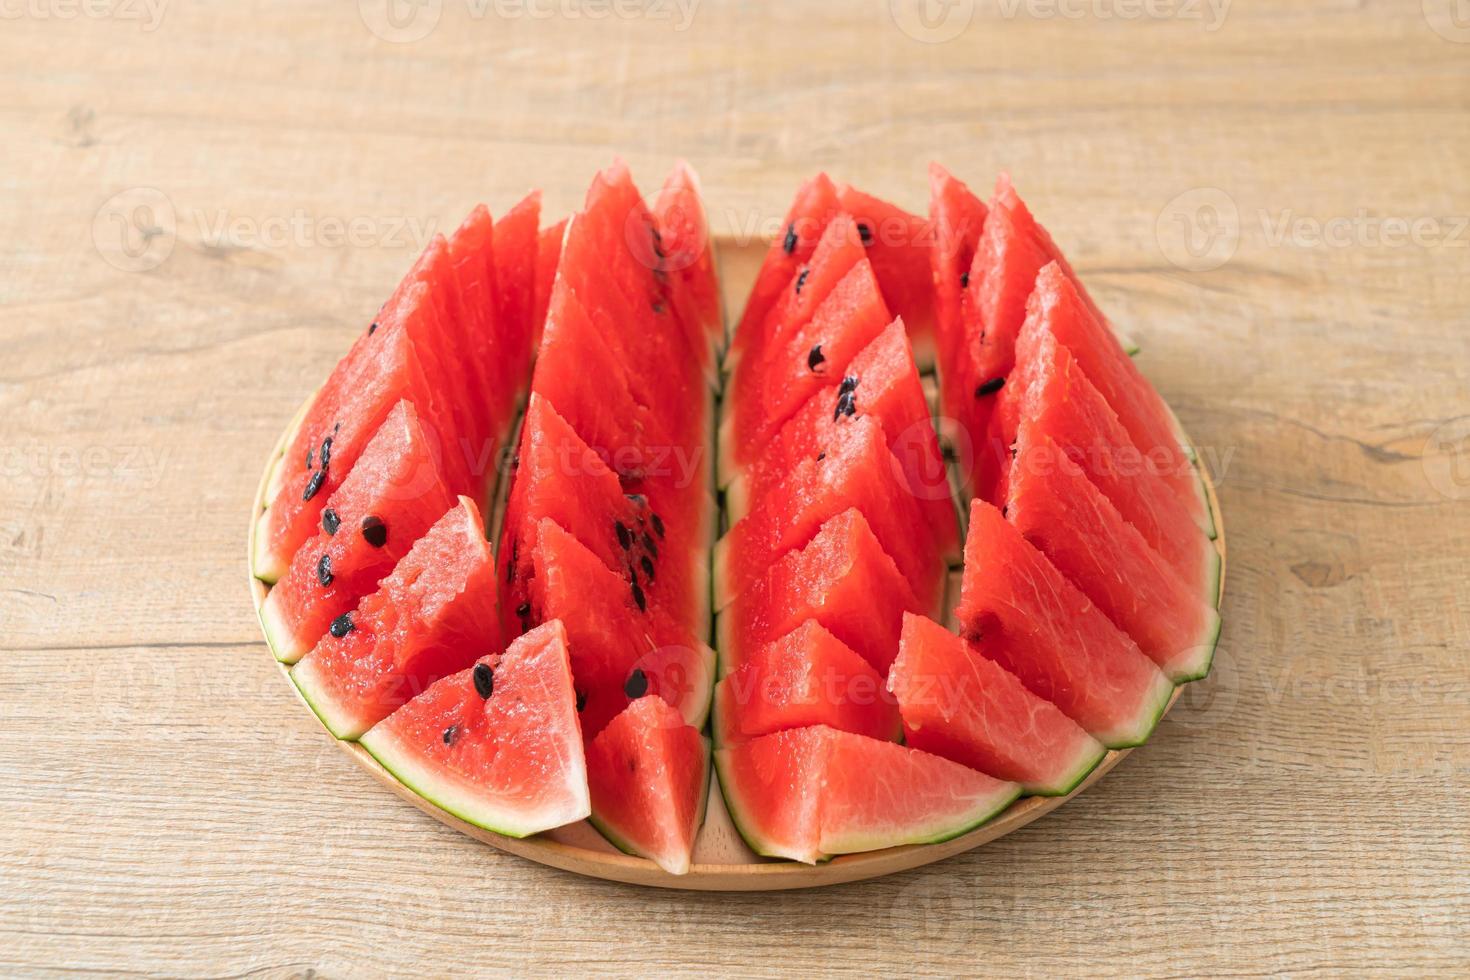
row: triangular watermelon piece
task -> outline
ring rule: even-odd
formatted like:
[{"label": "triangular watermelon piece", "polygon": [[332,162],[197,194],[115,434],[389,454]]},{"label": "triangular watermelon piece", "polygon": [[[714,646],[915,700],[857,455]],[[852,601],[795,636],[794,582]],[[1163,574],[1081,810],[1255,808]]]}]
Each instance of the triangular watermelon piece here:
[{"label": "triangular watermelon piece", "polygon": [[959,637],[926,617],[905,615],[900,653],[888,676],[888,688],[898,699],[907,744],[1002,779],[1018,782],[1029,795],[1067,795],[1100,763],[1107,750],[1052,704],[1029,691],[1020,680]]},{"label": "triangular watermelon piece", "polygon": [[587,745],[588,780],[591,794],[593,825],[611,842],[625,852],[649,858],[670,874],[681,875],[689,872],[695,839],[703,821],[709,788],[709,748],[708,741],[660,697],[647,696],[633,702]]},{"label": "triangular watermelon piece", "polygon": [[462,496],[458,505],[443,516],[410,550],[375,592],[364,597],[354,610],[334,620],[327,635],[291,670],[291,678],[327,728],[339,738],[354,739],[443,676],[462,669],[498,645],[493,561],[475,503]]},{"label": "triangular watermelon piece", "polygon": [[964,334],[962,302],[966,294],[974,256],[987,213],[984,203],[964,184],[937,163],[930,163],[929,174],[931,199],[929,216],[935,243],[930,253],[935,313],[935,334],[942,417],[948,420],[957,420],[974,393],[966,384],[969,373],[960,359]]},{"label": "triangular watermelon piece", "polygon": [[930,255],[934,241],[933,228],[925,218],[908,212],[893,204],[845,184],[837,184],[838,199],[842,210],[853,217],[888,306],[907,328],[915,359],[925,371],[935,364],[935,308]]},{"label": "triangular watermelon piece", "polygon": [[535,189],[503,215],[494,225],[494,246],[497,299],[496,323],[503,340],[503,350],[501,405],[503,412],[518,404],[526,388],[528,371],[535,349],[533,344],[538,332],[535,310],[535,295],[538,272],[538,242],[541,193]]},{"label": "triangular watermelon piece", "polygon": [[472,667],[441,679],[363,734],[361,744],[396,778],[419,795],[469,823],[506,836],[523,837],[585,819],[591,812],[586,763],[574,704],[566,637],[559,624],[553,621],[519,638],[503,653],[482,657]]},{"label": "triangular watermelon piece", "polygon": [[719,288],[708,224],[696,174],[686,161],[679,159],[665,181],[653,210],[661,261],[659,265],[670,281],[672,297],[681,318],[689,328],[695,349],[703,351],[704,362],[712,370],[724,337]]},{"label": "triangular watermelon piece", "polygon": [[267,595],[259,612],[267,640],[278,660],[292,665],[316,644],[334,619],[356,607],[361,597],[375,590],[415,542],[456,502],[445,483],[434,450],[423,432],[413,405],[401,400],[390,413],[340,487],[328,498],[320,532],[297,552],[286,573]]},{"label": "triangular watermelon piece", "polygon": [[555,224],[545,228],[539,233],[536,262],[536,274],[531,345],[533,355],[539,348],[546,318],[553,284],[555,279],[568,220],[564,218]]},{"label": "triangular watermelon piece", "polygon": [[1110,749],[1141,745],[1153,730],[1172,696],[1173,686],[1159,668],[993,506],[979,499],[972,502],[958,619],[965,636],[986,642],[979,649],[1021,679],[1029,690],[1052,703]]}]

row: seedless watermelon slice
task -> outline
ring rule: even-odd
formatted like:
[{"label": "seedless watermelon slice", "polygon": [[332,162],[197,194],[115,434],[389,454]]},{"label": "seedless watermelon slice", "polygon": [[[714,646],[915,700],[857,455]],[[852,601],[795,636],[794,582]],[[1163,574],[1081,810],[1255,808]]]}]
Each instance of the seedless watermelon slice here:
[{"label": "seedless watermelon slice", "polygon": [[539,232],[537,249],[534,306],[532,326],[531,350],[533,357],[539,347],[555,278],[568,219],[563,219]]},{"label": "seedless watermelon slice", "polygon": [[705,352],[706,361],[712,368],[724,338],[719,288],[714,263],[714,254],[697,176],[686,160],[679,160],[664,182],[653,210],[661,259],[660,267],[677,287],[670,291],[680,309],[680,316],[691,329],[691,336]]},{"label": "seedless watermelon slice", "polygon": [[504,358],[502,369],[503,390],[496,393],[502,406],[516,406],[526,388],[528,371],[534,352],[533,345],[539,330],[535,314],[535,295],[538,272],[538,232],[540,208],[540,191],[532,191],[494,224],[497,302],[496,325],[503,338]]},{"label": "seedless watermelon slice", "polygon": [[1029,795],[1067,795],[1102,761],[1106,749],[1052,704],[1029,691],[1020,680],[954,634],[926,617],[905,615],[900,653],[890,672],[887,685],[898,699],[907,744],[1000,778],[1018,782]]},{"label": "seedless watermelon slice", "polygon": [[441,679],[366,732],[359,741],[381,764],[417,794],[469,823],[506,836],[523,837],[585,819],[591,812],[587,768],[575,709],[565,632],[553,621],[519,638],[502,654],[484,656],[472,667]]}]

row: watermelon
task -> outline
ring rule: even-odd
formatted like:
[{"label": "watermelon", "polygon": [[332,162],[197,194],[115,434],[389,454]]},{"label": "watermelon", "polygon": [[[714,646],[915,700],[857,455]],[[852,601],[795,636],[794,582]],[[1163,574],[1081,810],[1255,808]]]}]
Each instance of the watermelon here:
[{"label": "watermelon", "polygon": [[820,725],[778,732],[714,752],[721,789],[732,819],[749,846],[758,854],[815,863],[836,855],[901,845],[939,842],[965,834],[1000,813],[1020,794],[1018,784],[998,780],[941,757],[894,743]]},{"label": "watermelon", "polygon": [[531,346],[533,355],[539,348],[559,259],[568,219],[563,219],[539,232],[537,250]]},{"label": "watermelon", "polygon": [[705,210],[700,194],[698,177],[686,161],[679,160],[666,178],[653,210],[661,261],[658,266],[678,286],[673,292],[676,304],[681,307],[680,317],[690,329],[696,347],[707,351],[707,362],[712,366],[725,338],[719,288]]},{"label": "watermelon", "polygon": [[882,675],[897,654],[903,613],[922,609],[905,578],[882,547],[861,512],[854,507],[826,521],[809,543],[777,560],[756,583],[741,593],[716,619],[720,672],[723,677],[740,667],[758,648],[792,631],[807,619],[814,619],[859,654]]},{"label": "watermelon", "polygon": [[931,275],[931,255],[934,238],[933,227],[926,219],[840,182],[836,186],[840,208],[854,219],[888,306],[905,323],[916,360],[925,371],[935,364],[935,296]]},{"label": "watermelon", "polygon": [[333,621],[328,632],[291,670],[291,679],[325,725],[337,738],[354,739],[440,678],[465,668],[498,645],[494,567],[476,504],[460,496],[458,505],[446,513],[409,551],[373,593],[363,597],[354,610]]},{"label": "watermelon", "polygon": [[1009,479],[1008,516],[1013,525],[1147,654],[1176,683],[1201,678],[1208,673],[1221,623],[1215,608],[1184,582],[1077,467],[1070,466],[1057,446],[1041,435],[1035,443],[1023,438]]},{"label": "watermelon", "polygon": [[758,651],[716,684],[712,727],[717,747],[788,729],[821,724],[879,739],[896,740],[901,732],[897,709],[885,690],[883,678],[866,661],[812,618]]},{"label": "watermelon", "polygon": [[319,534],[296,552],[286,574],[268,593],[259,613],[267,639],[278,660],[292,664],[313,647],[337,617],[353,609],[363,596],[373,591],[409,549],[454,503],[412,403],[400,401],[382,424],[340,487],[328,498]]},{"label": "watermelon", "polygon": [[587,774],[591,800],[591,822],[609,841],[625,852],[649,858],[670,874],[681,875],[689,872],[695,839],[703,820],[709,792],[709,742],[661,697],[645,696],[631,703],[587,745]]},{"label": "watermelon", "polygon": [[535,295],[538,272],[538,255],[540,191],[532,191],[494,224],[497,299],[496,322],[504,340],[502,390],[496,393],[505,407],[518,404],[527,384],[527,373],[535,349],[533,345],[539,328],[536,320]]},{"label": "watermelon", "polygon": [[468,668],[442,678],[364,733],[359,742],[394,776],[419,795],[469,823],[506,836],[523,837],[584,819],[591,814],[587,768],[574,703],[566,635],[555,621],[519,637],[503,654],[484,655]]},{"label": "watermelon", "polygon": [[1144,743],[1173,696],[1173,685],[1157,666],[993,506],[979,499],[972,502],[960,603],[956,613],[965,636],[981,645],[976,648],[1018,677],[1033,693],[1051,702],[1108,748],[1123,748]]},{"label": "watermelon", "polygon": [[968,374],[961,360],[964,316],[962,309],[974,256],[987,212],[985,205],[969,188],[937,163],[930,163],[929,174],[931,198],[929,216],[934,242],[930,255],[934,302],[936,363],[939,378],[940,414],[947,427],[960,417],[974,393],[964,384]]},{"label": "watermelon", "polygon": [[[898,700],[906,743],[996,777],[1017,782],[1028,795],[1067,795],[1092,771],[1105,755],[1104,747],[1054,705],[1033,693],[1015,676],[961,638],[926,617],[905,615],[901,647],[888,678],[888,687]],[[977,645],[983,649],[988,639],[982,636]]]}]

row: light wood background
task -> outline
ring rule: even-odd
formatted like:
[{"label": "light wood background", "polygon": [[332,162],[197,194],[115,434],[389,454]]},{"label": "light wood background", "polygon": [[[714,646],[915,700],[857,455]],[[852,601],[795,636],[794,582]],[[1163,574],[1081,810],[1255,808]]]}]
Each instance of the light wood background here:
[{"label": "light wood background", "polygon": [[[1159,2],[1143,20],[1131,0],[958,0],[926,29],[908,2],[694,4],[693,9],[631,4],[592,20],[597,0],[540,0],[534,11],[445,0],[437,26],[419,41],[383,40],[382,4],[123,0],[103,17],[63,0],[16,0],[0,10],[0,693],[0,974],[105,971],[215,976],[479,972],[898,974],[1464,973],[1470,969],[1470,93],[1470,13],[1452,0],[1236,0],[1225,9]],[[770,232],[797,181],[819,167],[917,209],[925,205],[924,165],[935,157],[982,188],[1006,167],[1109,312],[1146,346],[1141,361],[1205,448],[1219,485],[1232,547],[1222,651],[1212,680],[1192,688],[1148,745],[1079,801],[992,846],[914,873],[818,892],[738,897],[641,891],[547,870],[462,838],[385,793],[332,746],[283,686],[258,634],[243,581],[244,523],[262,460],[297,402],[317,383],[434,230],[450,228],[477,199],[503,211],[532,183],[562,212],[615,152],[649,185],[681,154],[700,169],[717,228],[739,234]]]}]

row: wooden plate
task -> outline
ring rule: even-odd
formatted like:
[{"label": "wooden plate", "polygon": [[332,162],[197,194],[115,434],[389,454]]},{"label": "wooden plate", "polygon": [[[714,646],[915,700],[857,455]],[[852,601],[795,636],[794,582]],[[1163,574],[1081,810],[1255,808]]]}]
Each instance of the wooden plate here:
[{"label": "wooden plate", "polygon": [[[393,793],[442,823],[500,849],[547,865],[597,878],[648,886],[711,891],[757,891],[816,887],[873,878],[929,864],[993,841],[1055,810],[1102,778],[1125,758],[1131,750],[1110,751],[1092,773],[1067,797],[1024,797],[988,823],[958,838],[938,844],[906,846],[842,856],[817,866],[760,858],[747,848],[731,822],[716,783],[712,778],[708,817],[697,841],[692,869],[686,876],[669,875],[650,861],[618,852],[585,822],[525,839],[509,838],[468,824],[409,790],[355,742],[332,741]],[[715,239],[726,310],[733,324],[763,257],[766,245],[760,240]],[[293,419],[276,446],[262,476],[252,512],[247,557],[253,554],[256,518],[264,509],[276,461],[282,456],[296,423]],[[1201,471],[1218,534],[1215,545],[1221,556],[1220,587],[1223,599],[1225,564],[1225,535],[1216,493],[1208,473]],[[249,576],[252,599],[258,615],[269,587]],[[309,713],[284,665],[278,665],[287,684]],[[1177,688],[1169,708],[1180,695]]]}]

